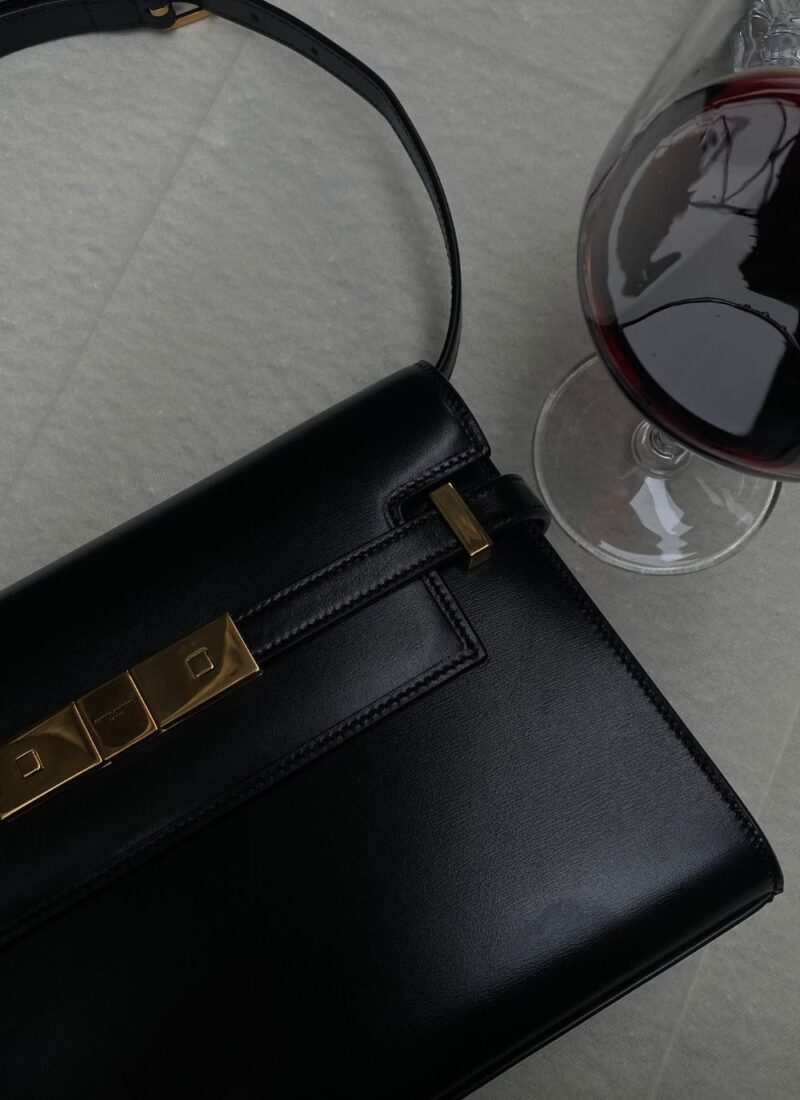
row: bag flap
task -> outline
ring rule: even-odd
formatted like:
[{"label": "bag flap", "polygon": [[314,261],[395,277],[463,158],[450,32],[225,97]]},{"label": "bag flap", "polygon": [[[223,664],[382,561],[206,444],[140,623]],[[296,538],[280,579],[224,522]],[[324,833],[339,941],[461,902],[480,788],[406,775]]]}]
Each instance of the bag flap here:
[{"label": "bag flap", "polygon": [[490,454],[485,438],[455,391],[425,364],[395,373],[186,491],[7,590],[0,598],[5,643],[0,739],[5,739],[133,664],[228,610],[233,615],[385,532],[398,516],[401,502]]},{"label": "bag flap", "polygon": [[[0,741],[6,741],[225,613],[243,618],[250,609],[391,530],[400,520],[402,503],[451,476],[485,476],[492,471],[486,441],[456,393],[431,368],[421,364],[396,373],[206,481],[8,590],[0,599],[4,636]],[[272,661],[258,683],[117,757],[0,824],[0,937],[34,912],[152,841],[271,767],[277,776],[296,766],[483,656],[480,646],[440,582],[433,575],[383,594],[378,606],[359,608],[356,626],[344,620],[299,647],[302,652]],[[317,669],[326,668],[337,690],[324,694],[314,687]],[[53,858],[52,836],[59,836],[58,859]]]}]

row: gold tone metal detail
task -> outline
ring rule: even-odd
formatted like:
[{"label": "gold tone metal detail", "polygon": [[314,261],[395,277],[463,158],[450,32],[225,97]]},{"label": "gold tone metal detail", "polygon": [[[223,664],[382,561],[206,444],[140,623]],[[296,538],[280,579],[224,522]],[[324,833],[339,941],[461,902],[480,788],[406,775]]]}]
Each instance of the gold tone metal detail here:
[{"label": "gold tone metal detail", "polygon": [[227,614],[134,667],[132,675],[158,726],[163,729],[258,673],[259,668],[231,618]]},{"label": "gold tone metal detail", "polygon": [[0,821],[10,817],[84,772],[105,762],[259,673],[260,669],[229,615],[225,615],[87,694],[46,720],[0,745]]},{"label": "gold tone metal detail", "polygon": [[43,769],[43,764],[38,752],[34,749],[29,749],[16,759],[15,763],[18,771],[22,779],[27,779]]},{"label": "gold tone metal detail", "polygon": [[10,817],[84,772],[101,764],[101,757],[91,740],[75,705],[71,704],[44,721],[0,746],[0,821]]},{"label": "gold tone metal detail", "polygon": [[[162,29],[167,30],[172,30],[181,28],[204,19],[214,14],[198,5],[185,12],[177,13],[174,22]],[[174,11],[174,3],[169,3],[152,9],[148,9],[148,13],[155,18],[163,18]]]},{"label": "gold tone metal detail", "polygon": [[203,647],[186,657],[186,664],[193,677],[198,680],[213,671],[215,667],[214,663],[206,647]]},{"label": "gold tone metal detail", "polygon": [[473,568],[485,562],[490,556],[493,544],[492,540],[454,486],[449,482],[430,492],[430,499],[466,551],[468,558],[468,567]]},{"label": "gold tone metal detail", "polygon": [[158,728],[130,673],[126,672],[80,698],[77,702],[77,706],[95,744],[104,760],[108,760],[123,750],[156,732]]}]

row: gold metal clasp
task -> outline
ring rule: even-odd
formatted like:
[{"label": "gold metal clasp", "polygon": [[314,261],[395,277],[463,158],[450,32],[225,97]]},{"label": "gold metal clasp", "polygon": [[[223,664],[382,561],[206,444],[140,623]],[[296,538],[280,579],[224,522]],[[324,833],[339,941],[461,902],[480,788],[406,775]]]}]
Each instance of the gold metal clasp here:
[{"label": "gold metal clasp", "polygon": [[109,760],[123,750],[156,732],[158,727],[130,673],[126,672],[78,699],[77,706],[97,748],[104,760]]},{"label": "gold metal clasp", "polygon": [[46,720],[0,746],[0,820],[12,816],[88,770],[112,760],[119,753],[173,724],[261,671],[230,616],[226,614],[85,695]]},{"label": "gold metal clasp", "polygon": [[259,667],[230,617],[227,614],[134,667],[131,674],[159,728],[163,729],[258,673]]},{"label": "gold metal clasp", "polygon": [[29,729],[0,747],[0,820],[7,818],[35,802],[84,772],[100,765],[101,757],[92,741],[74,704],[71,704],[41,723]]},{"label": "gold metal clasp", "polygon": [[211,16],[213,13],[199,6],[193,6],[183,11],[178,12],[172,2],[148,10],[148,14],[156,18],[163,18],[173,13],[175,17],[174,21],[162,29],[171,30],[181,28]]},{"label": "gold metal clasp", "polygon": [[484,563],[490,556],[493,543],[490,537],[454,486],[449,482],[430,492],[430,499],[463,547],[467,554],[467,567],[471,569]]}]

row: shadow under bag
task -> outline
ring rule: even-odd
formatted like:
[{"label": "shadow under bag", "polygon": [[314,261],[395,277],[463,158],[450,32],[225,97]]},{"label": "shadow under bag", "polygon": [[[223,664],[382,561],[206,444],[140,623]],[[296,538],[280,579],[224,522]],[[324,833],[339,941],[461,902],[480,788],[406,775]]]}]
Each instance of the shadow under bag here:
[{"label": "shadow under bag", "polygon": [[[451,261],[454,307],[441,360],[403,369],[198,486],[9,590],[0,599],[4,646],[0,675],[0,1085],[14,1099],[237,1097],[454,1100],[758,909],[781,890],[780,869],[758,825],[547,543],[545,510],[519,478],[498,474],[479,426],[447,380],[457,353],[461,314],[458,248],[447,202],[431,160],[400,103],[381,79],[326,38],[261,0],[220,0],[207,8],[296,49],[348,84],[386,117],[411,157],[436,207]],[[177,12],[128,0],[0,0],[0,54],[82,30],[174,25]]]}]

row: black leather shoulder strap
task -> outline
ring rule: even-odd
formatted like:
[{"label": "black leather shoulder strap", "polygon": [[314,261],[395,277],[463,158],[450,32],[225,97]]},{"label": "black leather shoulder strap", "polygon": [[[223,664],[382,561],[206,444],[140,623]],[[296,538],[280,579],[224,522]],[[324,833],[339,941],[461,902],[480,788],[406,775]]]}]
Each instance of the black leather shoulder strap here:
[{"label": "black leather shoulder strap", "polygon": [[[433,162],[411,120],[394,92],[375,72],[335,43],[304,23],[263,0],[210,0],[202,5],[204,9],[256,31],[293,49],[330,73],[364,98],[388,121],[411,159],[434,205],[446,246],[451,270],[451,313],[444,345],[435,367],[448,378],[452,372],[459,345],[461,325],[461,276],[458,244],[449,205]],[[0,56],[46,41],[78,33],[142,27],[170,29],[179,17],[172,3],[163,4],[161,0],[0,0]]]}]

